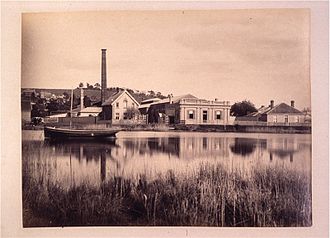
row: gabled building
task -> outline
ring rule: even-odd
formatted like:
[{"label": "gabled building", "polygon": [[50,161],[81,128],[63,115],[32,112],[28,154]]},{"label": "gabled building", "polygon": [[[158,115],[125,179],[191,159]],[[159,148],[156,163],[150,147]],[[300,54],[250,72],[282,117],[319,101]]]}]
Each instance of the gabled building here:
[{"label": "gabled building", "polygon": [[131,119],[130,111],[134,111],[134,110],[138,111],[139,104],[135,98],[126,90],[121,90],[113,94],[102,103],[102,113],[101,118],[104,120],[111,120],[113,124],[114,123],[119,123],[123,121]]}]

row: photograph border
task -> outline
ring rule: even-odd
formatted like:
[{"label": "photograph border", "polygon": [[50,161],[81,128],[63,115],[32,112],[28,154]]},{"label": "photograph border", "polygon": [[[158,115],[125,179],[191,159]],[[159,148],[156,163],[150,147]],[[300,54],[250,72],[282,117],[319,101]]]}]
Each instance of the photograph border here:
[{"label": "photograph border", "polygon": [[[1,237],[8,237],[143,237],[151,236],[164,237],[197,237],[201,236],[212,237],[224,236],[231,237],[328,237],[329,233],[329,130],[328,118],[329,114],[329,16],[329,8],[328,1],[315,2],[301,1],[272,2],[260,1],[254,1],[238,2],[234,1],[198,2],[104,2],[73,2],[67,1],[29,2],[1,2],[1,9],[1,107],[1,207]],[[20,111],[21,71],[21,13],[33,12],[90,11],[125,10],[206,10],[258,8],[311,8],[311,66],[312,120],[312,184],[313,210],[312,215],[313,223],[312,227],[286,228],[260,228],[244,227],[240,228],[190,227],[76,227],[54,228],[22,228],[22,217],[21,146],[21,118]]]}]

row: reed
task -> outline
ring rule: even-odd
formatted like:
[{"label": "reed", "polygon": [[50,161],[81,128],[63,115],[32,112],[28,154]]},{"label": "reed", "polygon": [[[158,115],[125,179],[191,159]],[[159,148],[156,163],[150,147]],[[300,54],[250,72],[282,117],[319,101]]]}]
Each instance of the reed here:
[{"label": "reed", "polygon": [[103,183],[98,187],[88,185],[88,183],[66,189],[47,180],[47,176],[41,176],[37,179],[30,175],[27,169],[23,167],[23,222],[25,227],[34,226],[122,225],[179,226],[250,226],[254,227],[293,226],[311,226],[312,222],[311,213],[311,188],[309,176],[296,171],[292,171],[284,168],[255,168],[248,177],[237,171],[228,171],[220,165],[203,164],[194,173],[178,176],[171,170],[150,182],[143,174],[136,180],[125,179],[120,177],[114,177]]}]

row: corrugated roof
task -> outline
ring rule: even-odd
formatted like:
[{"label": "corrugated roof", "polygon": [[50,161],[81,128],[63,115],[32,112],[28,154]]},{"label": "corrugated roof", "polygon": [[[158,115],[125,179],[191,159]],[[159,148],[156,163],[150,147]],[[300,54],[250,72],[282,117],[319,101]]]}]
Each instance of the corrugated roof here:
[{"label": "corrugated roof", "polygon": [[141,100],[141,104],[145,104],[154,102],[162,100],[159,98],[148,98],[150,99],[146,99],[142,101]]}]

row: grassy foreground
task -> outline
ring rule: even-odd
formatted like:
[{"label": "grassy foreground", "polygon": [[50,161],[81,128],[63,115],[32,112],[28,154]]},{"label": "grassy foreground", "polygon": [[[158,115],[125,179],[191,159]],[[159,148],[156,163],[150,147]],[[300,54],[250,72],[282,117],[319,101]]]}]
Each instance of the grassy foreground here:
[{"label": "grassy foreground", "polygon": [[303,174],[285,169],[263,168],[255,169],[249,177],[243,176],[238,172],[229,172],[219,165],[215,166],[206,164],[193,174],[178,177],[171,171],[155,180],[149,181],[142,176],[136,181],[119,178],[113,178],[96,188],[86,184],[74,187],[68,190],[44,180],[38,181],[28,176],[28,174],[23,172],[23,227],[38,226],[66,226],[89,225],[139,225],[174,226],[273,226],[311,226],[311,195],[310,178]]}]

